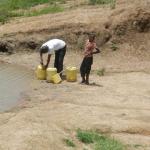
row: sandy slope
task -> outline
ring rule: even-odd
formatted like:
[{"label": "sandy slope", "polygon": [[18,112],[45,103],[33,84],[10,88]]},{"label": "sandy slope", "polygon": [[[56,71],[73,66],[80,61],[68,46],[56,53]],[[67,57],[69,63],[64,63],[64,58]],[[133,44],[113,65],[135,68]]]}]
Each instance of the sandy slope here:
[{"label": "sandy slope", "polygon": [[[104,133],[108,133],[127,144],[134,145],[141,145],[141,150],[150,148],[150,124],[149,119],[150,109],[149,111],[150,103],[149,101],[150,97],[149,81],[150,82],[149,74],[142,72],[136,73],[122,73],[100,77],[93,75],[91,78],[91,82],[95,82],[97,85],[86,86],[75,83],[70,83],[64,82],[60,85],[48,84],[44,82],[36,82],[32,83],[33,89],[28,94],[25,102],[18,111],[14,111],[2,114],[0,116],[1,123],[0,128],[0,143],[1,149],[21,150],[32,149],[42,150],[44,149],[48,150],[68,149],[62,141],[63,138],[74,137],[76,128],[89,129],[96,129],[100,132]],[[83,149],[85,146],[77,142],[77,149]]]}]

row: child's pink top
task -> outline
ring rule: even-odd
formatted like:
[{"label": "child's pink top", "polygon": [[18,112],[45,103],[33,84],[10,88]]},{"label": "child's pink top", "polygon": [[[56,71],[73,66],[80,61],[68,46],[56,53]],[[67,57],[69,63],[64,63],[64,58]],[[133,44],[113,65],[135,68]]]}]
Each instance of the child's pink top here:
[{"label": "child's pink top", "polygon": [[92,57],[93,55],[92,54],[93,50],[97,47],[95,42],[89,42],[89,41],[88,39],[85,45],[84,56],[87,57]]}]

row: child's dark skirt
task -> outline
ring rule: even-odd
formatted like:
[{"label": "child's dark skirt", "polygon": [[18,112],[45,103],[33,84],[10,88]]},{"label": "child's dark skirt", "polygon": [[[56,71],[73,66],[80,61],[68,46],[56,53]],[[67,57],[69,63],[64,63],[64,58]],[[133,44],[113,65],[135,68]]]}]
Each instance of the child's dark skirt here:
[{"label": "child's dark skirt", "polygon": [[81,77],[85,77],[85,75],[90,74],[92,63],[93,65],[93,57],[84,57],[84,58],[80,67],[80,69]]}]

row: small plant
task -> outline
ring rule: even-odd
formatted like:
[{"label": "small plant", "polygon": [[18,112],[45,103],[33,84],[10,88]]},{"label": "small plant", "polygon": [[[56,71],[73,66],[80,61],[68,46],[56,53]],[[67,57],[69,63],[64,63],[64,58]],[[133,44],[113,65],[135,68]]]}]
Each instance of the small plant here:
[{"label": "small plant", "polygon": [[104,76],[105,72],[105,68],[103,68],[99,70],[98,69],[97,74],[99,76]]},{"label": "small plant", "polygon": [[72,140],[68,139],[64,139],[64,143],[65,142],[67,146],[71,147],[75,147],[75,145]]},{"label": "small plant", "polygon": [[93,150],[125,150],[126,147],[120,142],[112,138],[102,135],[92,131],[85,131],[77,130],[77,138],[82,142],[86,144],[92,144],[93,148]]},{"label": "small plant", "polygon": [[83,131],[82,132],[79,128],[77,131],[77,137],[80,141],[84,143],[89,144],[94,142],[93,137],[91,132]]},{"label": "small plant", "polygon": [[120,142],[114,139],[108,137],[104,137],[102,138],[97,140],[95,147],[95,150],[125,150],[125,149],[124,145]]},{"label": "small plant", "polygon": [[116,51],[118,48],[116,43],[114,41],[113,43],[112,41],[111,46],[110,48],[114,51]]}]

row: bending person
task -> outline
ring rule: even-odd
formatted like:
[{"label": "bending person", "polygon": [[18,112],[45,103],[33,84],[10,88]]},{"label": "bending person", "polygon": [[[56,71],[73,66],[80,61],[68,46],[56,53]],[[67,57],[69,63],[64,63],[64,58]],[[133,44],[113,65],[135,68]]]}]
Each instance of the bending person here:
[{"label": "bending person", "polygon": [[[41,65],[45,67],[45,69],[47,68],[49,64],[51,59],[51,55],[55,53],[54,67],[57,68],[57,72],[60,73],[63,69],[63,65],[64,57],[66,53],[66,44],[63,40],[57,39],[54,39],[50,40],[43,44],[40,49],[40,61]],[[43,54],[47,54],[46,53],[48,54],[47,59],[46,65],[45,63],[44,65],[43,58]],[[62,77],[62,74],[61,75]]]}]

